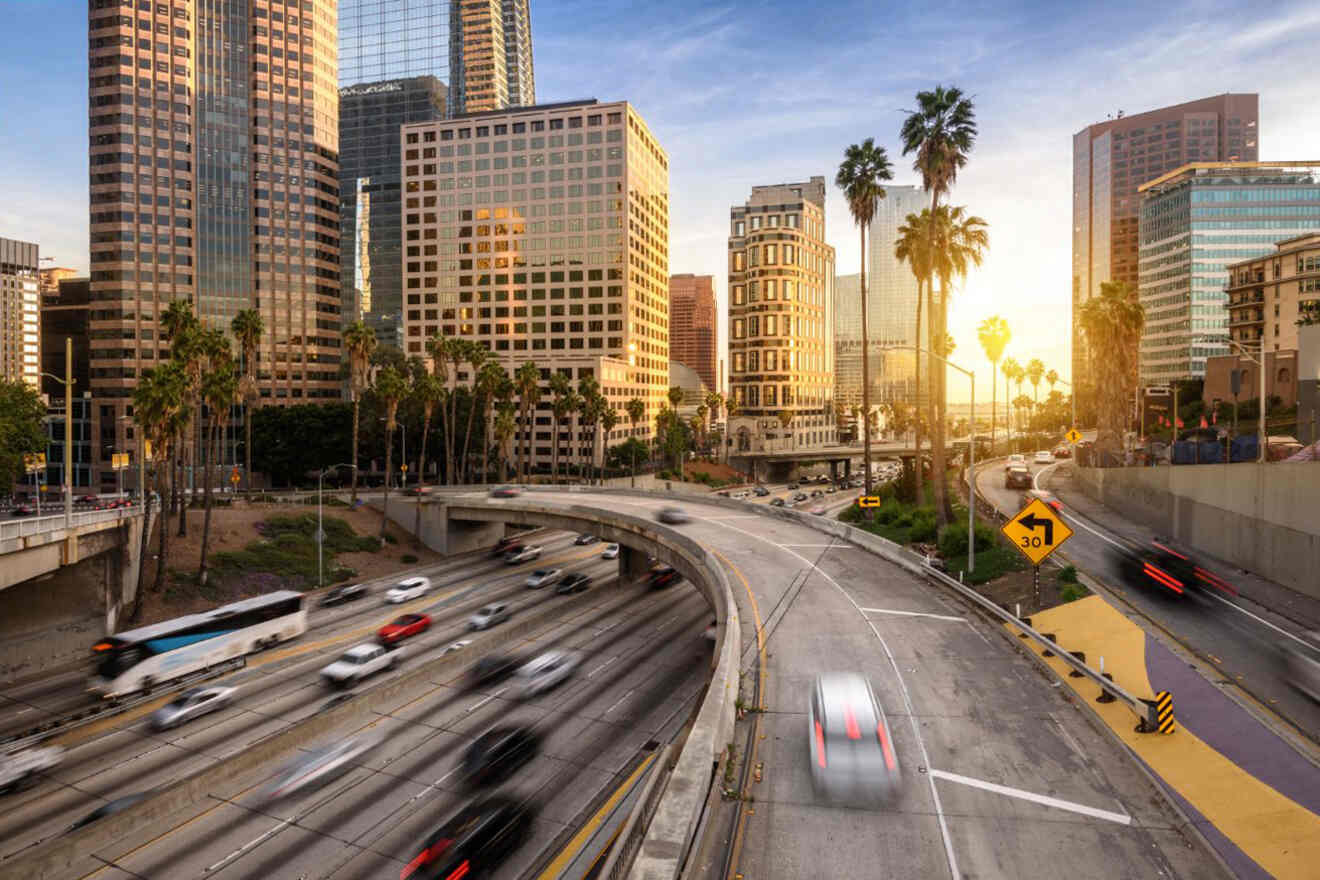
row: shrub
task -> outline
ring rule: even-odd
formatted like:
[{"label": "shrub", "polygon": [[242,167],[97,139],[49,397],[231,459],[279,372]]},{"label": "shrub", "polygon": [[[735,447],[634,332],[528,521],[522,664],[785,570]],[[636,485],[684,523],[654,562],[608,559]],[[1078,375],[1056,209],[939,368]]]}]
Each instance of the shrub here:
[{"label": "shrub", "polygon": [[397,538],[392,534],[387,532],[383,537],[385,542],[392,545],[397,545]]},{"label": "shrub", "polygon": [[[955,522],[945,527],[939,538],[938,544],[940,555],[946,559],[951,559],[966,556],[968,548],[968,532],[966,522]],[[975,548],[978,553],[983,553],[994,547],[994,534],[990,528],[980,523],[976,523],[976,541]]]},{"label": "shrub", "polygon": [[909,533],[909,542],[926,542],[934,540],[937,535],[937,526],[934,511],[922,507],[913,517]]},{"label": "shrub", "polygon": [[401,561],[404,563],[416,563],[419,561],[417,556],[412,554],[405,554],[401,556]]},{"label": "shrub", "polygon": [[887,524],[892,523],[903,514],[903,507],[898,500],[891,495],[880,507],[876,509],[876,520],[881,523]]},{"label": "shrub", "polygon": [[1076,567],[1070,564],[1063,567],[1058,574],[1058,578],[1061,583],[1068,584],[1076,584],[1078,581]]},{"label": "shrub", "polygon": [[855,502],[839,513],[837,518],[841,521],[851,524],[856,524],[864,521],[864,512]]},{"label": "shrub", "polygon": [[1079,584],[1070,583],[1064,585],[1060,591],[1060,597],[1063,603],[1069,603],[1085,597],[1089,594],[1089,590]]}]

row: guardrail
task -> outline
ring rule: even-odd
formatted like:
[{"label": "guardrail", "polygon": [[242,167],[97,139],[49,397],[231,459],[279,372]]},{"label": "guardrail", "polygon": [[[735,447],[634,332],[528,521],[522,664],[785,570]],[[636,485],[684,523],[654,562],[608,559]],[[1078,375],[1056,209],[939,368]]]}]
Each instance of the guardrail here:
[{"label": "guardrail", "polygon": [[673,744],[668,744],[658,755],[648,775],[643,791],[621,830],[615,843],[597,876],[616,880],[626,875],[639,849],[665,789],[664,784],[672,768],[671,759],[674,749]]},{"label": "guardrail", "polygon": [[[29,518],[11,519],[0,523],[0,541],[31,536],[64,529],[66,525],[66,517],[62,511],[57,514]],[[141,515],[141,505],[134,505],[127,508],[119,508],[104,510],[74,511],[68,521],[68,525],[78,526],[122,519],[124,516]]]}]

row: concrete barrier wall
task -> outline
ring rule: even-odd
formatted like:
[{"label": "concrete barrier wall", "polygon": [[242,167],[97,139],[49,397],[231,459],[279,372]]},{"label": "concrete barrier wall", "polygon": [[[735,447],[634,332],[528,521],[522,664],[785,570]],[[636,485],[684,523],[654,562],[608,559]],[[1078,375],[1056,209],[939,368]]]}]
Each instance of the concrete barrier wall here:
[{"label": "concrete barrier wall", "polygon": [[1313,597],[1320,597],[1320,464],[1306,462],[1260,464],[1247,463],[1135,468],[1076,468],[1081,486],[1089,497],[1173,539]]}]

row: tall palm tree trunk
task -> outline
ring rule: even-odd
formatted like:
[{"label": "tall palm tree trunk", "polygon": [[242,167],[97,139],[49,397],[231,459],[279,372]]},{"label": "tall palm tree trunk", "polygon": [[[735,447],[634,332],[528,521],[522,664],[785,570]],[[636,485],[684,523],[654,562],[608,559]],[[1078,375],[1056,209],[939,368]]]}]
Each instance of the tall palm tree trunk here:
[{"label": "tall palm tree trunk", "polygon": [[[991,449],[990,454],[993,458],[995,446],[996,410],[998,361],[992,361],[992,399],[991,430]],[[975,442],[975,415],[973,412],[972,417],[972,430],[973,442]]]},{"label": "tall palm tree trunk", "polygon": [[359,416],[360,402],[355,390],[353,400],[352,433],[352,444],[351,493],[351,505],[356,505],[357,499],[359,440]]},{"label": "tall palm tree trunk", "polygon": [[195,426],[195,420],[185,430],[186,437],[180,460],[180,483],[178,519],[179,519],[177,537],[187,537],[187,510],[190,500],[190,496],[188,491],[191,487],[187,478],[189,464],[195,474],[197,459],[196,441],[193,430]]},{"label": "tall palm tree trunk", "polygon": [[[157,565],[153,587],[154,592],[159,593],[163,591],[165,574],[168,558],[170,524],[167,510],[162,512],[159,531],[159,542],[157,558]],[[165,461],[168,478],[170,498],[174,500],[177,496],[177,476],[175,470],[177,455],[172,447],[168,452],[162,449],[162,454],[166,456]]]},{"label": "tall palm tree trunk", "polygon": [[552,410],[552,435],[553,439],[552,448],[552,484],[558,484],[559,480],[559,457],[560,435],[560,417],[557,411]]},{"label": "tall palm tree trunk", "polygon": [[[938,369],[936,386],[938,390],[936,417],[936,433],[937,441],[935,446],[937,518],[941,525],[946,525],[953,521],[951,497],[947,482],[947,366],[941,361]],[[936,332],[940,349],[945,349],[948,297],[947,283],[941,278],[939,305],[936,313],[938,326]],[[946,358],[949,353],[946,349],[943,353]]]},{"label": "tall palm tree trunk", "polygon": [[251,408],[250,403],[244,405],[245,437],[245,473],[244,478],[245,488],[249,493],[252,488],[251,484],[252,466],[252,448],[251,441],[252,419]]},{"label": "tall palm tree trunk", "polygon": [[215,456],[216,439],[218,432],[218,412],[213,414],[208,432],[206,453],[207,459],[207,466],[204,478],[204,507],[203,526],[199,567],[199,583],[206,585],[209,573],[208,566],[209,536],[212,508],[212,470],[211,463]]},{"label": "tall palm tree trunk", "polygon": [[380,536],[383,542],[386,532],[388,517],[388,504],[390,476],[392,465],[392,439],[393,431],[387,429],[386,460],[383,503]]},{"label": "tall palm tree trunk", "polygon": [[474,393],[470,394],[468,400],[468,416],[462,450],[462,458],[461,467],[464,477],[464,482],[469,483],[475,482],[471,474],[471,468],[469,462],[469,452],[473,423],[477,414],[477,398],[474,387]]},{"label": "tall palm tree trunk", "polygon": [[488,418],[486,414],[488,403],[487,397],[483,396],[482,404],[483,426],[483,444],[481,484],[486,485],[488,481],[489,467],[489,454],[491,442],[492,424],[493,419]]},{"label": "tall palm tree trunk", "polygon": [[[139,618],[145,584],[145,563],[150,543],[152,519],[152,499],[151,484],[145,479],[143,484],[140,488],[143,500],[143,527],[140,541],[138,559],[138,573],[135,593],[132,606],[127,616],[128,621],[136,622]],[[167,525],[161,517],[161,524],[162,531],[167,530]],[[154,468],[150,470],[144,469],[143,473],[154,475]]]},{"label": "tall palm tree trunk", "polygon": [[[862,373],[862,392],[864,435],[864,490],[866,495],[872,495],[871,450],[870,400],[869,335],[868,296],[866,270],[866,240],[867,224],[859,224],[861,255],[860,287],[861,301]],[[871,509],[867,508],[868,519],[872,518]]]},{"label": "tall palm tree trunk", "polygon": [[[919,279],[918,284],[916,327],[916,342],[917,346],[914,379],[914,413],[918,416],[914,420],[913,426],[914,436],[915,498],[918,506],[923,505],[925,500],[921,451],[921,403],[920,399],[921,387],[921,368],[922,348],[928,348],[921,345],[921,333],[923,306],[923,281]],[[870,418],[865,413],[863,418]]]},{"label": "tall palm tree trunk", "polygon": [[418,492],[416,504],[414,535],[414,547],[421,547],[420,533],[421,525],[422,490],[424,485],[427,441],[430,425],[430,414],[424,418],[420,448],[418,468]]},{"label": "tall palm tree trunk", "polygon": [[452,484],[461,484],[461,479],[456,469],[455,460],[455,433],[457,422],[457,400],[458,392],[457,375],[455,371],[454,386],[449,395],[449,410],[445,434],[446,470]]}]

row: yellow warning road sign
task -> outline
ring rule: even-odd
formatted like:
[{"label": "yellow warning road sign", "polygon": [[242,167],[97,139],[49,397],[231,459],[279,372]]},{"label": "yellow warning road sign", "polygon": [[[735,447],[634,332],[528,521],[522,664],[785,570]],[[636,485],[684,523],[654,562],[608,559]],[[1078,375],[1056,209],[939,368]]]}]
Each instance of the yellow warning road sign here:
[{"label": "yellow warning road sign", "polygon": [[1071,428],[1064,437],[1070,443],[1075,444],[1081,442],[1083,438],[1082,433],[1075,428]]},{"label": "yellow warning road sign", "polygon": [[1074,533],[1050,507],[1038,498],[1034,499],[1002,527],[1002,531],[1009,539],[1033,564],[1038,565]]},{"label": "yellow warning road sign", "polygon": [[857,500],[858,507],[863,508],[881,507],[881,499],[877,496],[860,496]]}]

